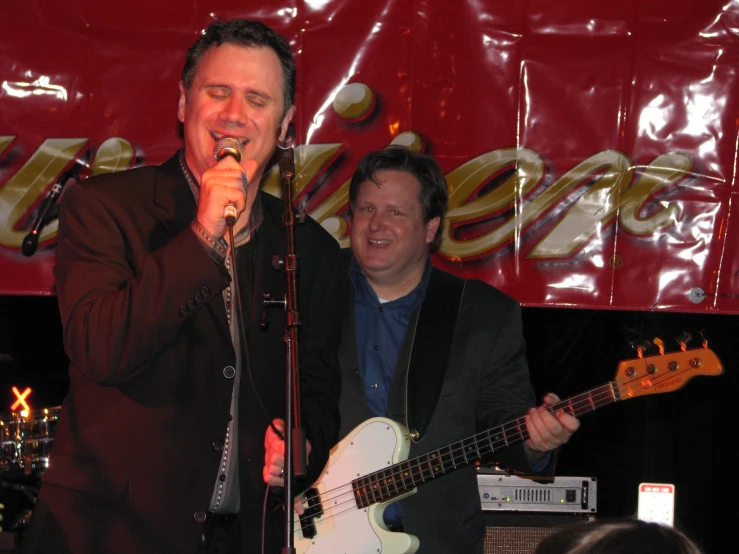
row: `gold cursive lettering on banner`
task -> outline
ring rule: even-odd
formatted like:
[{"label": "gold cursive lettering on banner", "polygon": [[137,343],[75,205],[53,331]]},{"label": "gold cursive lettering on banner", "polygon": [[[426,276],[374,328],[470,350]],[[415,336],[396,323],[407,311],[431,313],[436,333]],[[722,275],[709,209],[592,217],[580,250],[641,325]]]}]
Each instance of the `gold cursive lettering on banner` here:
[{"label": "gold cursive lettering on banner", "polygon": [[122,138],[114,137],[104,141],[97,150],[91,171],[91,176],[121,171],[130,168],[133,164],[135,160],[135,151],[130,142]]},{"label": "gold cursive lettering on banner", "polygon": [[[566,194],[574,189],[587,184],[586,190],[544,238],[536,245],[526,257],[532,259],[569,257],[576,252],[597,233],[601,232],[615,218],[620,202],[621,195],[631,180],[632,171],[628,158],[621,153],[613,150],[608,150],[597,154],[582,162],[562,176],[551,188]],[[552,197],[545,205],[549,206],[560,201],[561,197]]]},{"label": "gold cursive lettering on banner", "polygon": [[634,169],[627,157],[615,151],[607,151],[595,155],[577,166],[559,180],[568,183],[579,184],[597,174],[596,180],[568,211],[562,220],[554,226],[547,236],[534,247],[527,257],[533,259],[567,258],[573,255],[597,234],[602,232],[618,214],[619,222],[624,230],[637,235],[650,235],[677,222],[681,212],[679,204],[672,202],[650,217],[640,217],[639,213],[657,193],[672,186],[686,175],[693,165],[690,158],[681,154],[673,153],[661,155],[649,164],[630,187]]},{"label": "gold cursive lettering on banner", "polygon": [[619,221],[626,230],[634,234],[643,236],[650,235],[670,225],[676,224],[681,214],[681,209],[678,203],[674,202],[667,204],[658,212],[648,217],[640,217],[640,212],[644,209],[646,204],[660,192],[674,185],[691,172],[693,165],[691,158],[683,154],[675,153],[668,153],[659,156],[644,170],[622,197]]},{"label": "gold cursive lettering on banner", "polygon": [[[523,210],[521,201],[531,193],[542,179],[544,168],[541,158],[533,151],[523,148],[510,148],[491,151],[467,162],[447,175],[447,182],[451,191],[447,213],[444,223],[439,253],[452,259],[474,258],[482,255],[512,240],[515,234],[539,215],[535,209]],[[503,220],[492,230],[479,237],[468,239],[457,239],[452,232],[456,225],[483,220],[494,216],[502,216]],[[513,172],[505,181],[487,193],[470,200],[491,178],[512,168]]]},{"label": "gold cursive lettering on banner", "polygon": [[[452,170],[446,177],[450,192],[449,207],[442,232],[441,255],[457,261],[482,257],[511,242],[520,246],[523,233],[539,222],[550,227],[544,237],[525,255],[529,259],[569,258],[618,218],[623,229],[635,235],[650,235],[678,222],[681,212],[677,202],[658,204],[653,199],[692,172],[692,160],[686,155],[674,153],[660,155],[633,178],[635,170],[627,156],[613,149],[600,152],[583,161],[551,184],[543,187],[545,167],[540,155],[525,148],[505,148],[485,153]],[[13,230],[19,221],[86,146],[88,138],[47,139],[23,166],[0,190],[0,245],[19,249],[26,232]],[[319,191],[327,171],[340,154],[342,143],[296,146],[295,198],[315,196],[310,215],[330,232],[342,247],[348,246],[347,221],[344,212],[349,202],[349,179],[326,195]],[[98,149],[91,167],[91,175],[120,171],[132,167],[136,158],[135,149],[126,139],[114,137],[103,142]],[[397,135],[390,144],[402,144],[417,151],[423,149],[423,141],[417,133],[409,131]],[[282,196],[278,167],[274,167],[266,174],[263,190],[278,197]],[[55,219],[44,227],[40,242],[56,236],[58,223]],[[0,156],[16,137],[4,136],[0,138]]]}]

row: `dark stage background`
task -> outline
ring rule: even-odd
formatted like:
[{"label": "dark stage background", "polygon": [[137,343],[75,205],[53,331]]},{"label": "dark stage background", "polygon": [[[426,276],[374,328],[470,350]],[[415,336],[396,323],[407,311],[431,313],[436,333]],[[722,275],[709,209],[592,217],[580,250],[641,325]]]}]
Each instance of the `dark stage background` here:
[{"label": "dark stage background", "polygon": [[[726,368],[723,376],[697,378],[673,393],[643,397],[611,405],[583,417],[581,429],[563,450],[556,475],[597,477],[598,481],[598,518],[636,515],[638,483],[642,482],[674,483],[676,487],[675,525],[689,534],[710,553],[735,552],[738,491],[735,474],[737,455],[736,409],[737,399],[737,316],[717,315],[537,308],[524,308],[524,323],[532,381],[539,396],[550,389],[565,398],[613,379],[619,360],[637,357],[629,343],[635,339],[661,337],[669,350],[678,350],[674,337],[686,330],[696,337],[701,329]],[[34,408],[60,405],[67,388],[67,360],[63,351],[60,322],[55,297],[0,296],[0,385],[1,412],[7,412],[12,397],[11,386],[34,388],[31,399]],[[17,493],[5,488],[1,490],[7,513],[18,507]],[[700,346],[697,337],[692,344]]]}]

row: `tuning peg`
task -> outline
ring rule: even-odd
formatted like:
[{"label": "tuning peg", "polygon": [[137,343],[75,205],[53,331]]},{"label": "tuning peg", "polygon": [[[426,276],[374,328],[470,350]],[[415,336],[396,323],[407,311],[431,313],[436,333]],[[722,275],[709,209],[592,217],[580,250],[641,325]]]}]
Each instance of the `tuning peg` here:
[{"label": "tuning peg", "polygon": [[700,335],[702,340],[702,345],[704,348],[708,348],[708,341],[707,332],[705,329],[701,329],[699,332]]},{"label": "tuning peg", "polygon": [[678,343],[680,347],[681,351],[685,352],[687,349],[687,343],[692,339],[692,335],[688,332],[684,331],[678,335],[675,339]]},{"label": "tuning peg", "polygon": [[650,345],[648,341],[641,339],[635,339],[629,343],[632,348],[636,351],[639,358],[643,358]]},{"label": "tuning peg", "polygon": [[665,347],[664,342],[658,337],[653,338],[653,343],[658,347],[660,354],[660,355],[664,355],[665,350],[664,345]]}]

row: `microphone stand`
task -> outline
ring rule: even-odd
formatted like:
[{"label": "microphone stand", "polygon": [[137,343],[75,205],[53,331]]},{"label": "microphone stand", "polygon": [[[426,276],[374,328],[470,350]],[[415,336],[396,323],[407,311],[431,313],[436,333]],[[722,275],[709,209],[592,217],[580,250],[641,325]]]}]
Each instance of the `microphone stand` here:
[{"label": "microphone stand", "polygon": [[[284,339],[286,347],[285,402],[285,456],[284,489],[285,543],[282,554],[291,554],[295,553],[294,540],[293,488],[295,478],[304,478],[307,474],[305,444],[305,432],[301,424],[299,366],[298,351],[298,331],[302,324],[298,307],[298,297],[297,276],[298,264],[295,249],[295,215],[292,205],[292,182],[295,172],[293,148],[290,141],[286,146],[280,146],[282,153],[279,163],[281,184],[283,188],[284,220],[286,235],[286,255],[284,260],[275,260],[276,267],[283,266],[286,272],[287,290],[284,305],[286,312],[285,334]],[[275,301],[264,300],[271,304]]]},{"label": "microphone stand", "polygon": [[60,175],[58,179],[40,205],[31,228],[22,241],[22,252],[24,256],[29,257],[36,252],[41,232],[46,225],[57,216],[54,209],[62,193],[65,186],[71,182],[78,182],[80,179],[80,171],[87,165],[78,159],[75,164],[69,169]]},{"label": "microphone stand", "polygon": [[53,186],[50,192],[44,199],[40,207],[30,231],[24,238],[22,242],[22,252],[24,256],[29,257],[33,255],[37,250],[39,237],[42,229],[48,222],[46,218],[49,211],[57,202],[63,188],[72,177],[70,176],[66,177],[62,176]]}]

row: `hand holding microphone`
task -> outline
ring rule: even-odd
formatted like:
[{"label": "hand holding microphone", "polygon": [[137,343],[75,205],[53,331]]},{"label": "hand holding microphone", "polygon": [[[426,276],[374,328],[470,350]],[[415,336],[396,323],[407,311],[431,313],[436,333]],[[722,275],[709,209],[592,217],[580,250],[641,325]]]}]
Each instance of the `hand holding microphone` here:
[{"label": "hand holding microphone", "polygon": [[256,160],[245,160],[243,168],[241,162],[244,155],[244,148],[240,139],[232,137],[224,137],[215,144],[213,156],[217,161],[216,165],[203,172],[201,179],[197,221],[212,235],[219,238],[224,235],[228,226],[233,226],[240,215],[247,207],[246,193],[248,181],[247,173],[252,179],[258,168]]}]

